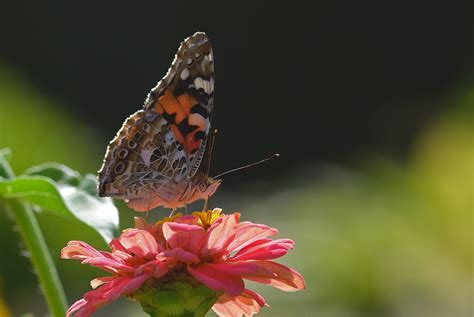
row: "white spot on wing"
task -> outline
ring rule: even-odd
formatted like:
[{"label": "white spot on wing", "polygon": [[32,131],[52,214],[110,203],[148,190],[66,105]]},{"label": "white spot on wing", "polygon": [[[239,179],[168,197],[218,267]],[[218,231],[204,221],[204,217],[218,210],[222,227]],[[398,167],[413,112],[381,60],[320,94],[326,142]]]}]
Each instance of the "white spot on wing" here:
[{"label": "white spot on wing", "polygon": [[167,144],[171,144],[174,140],[174,137],[171,131],[168,131],[165,136],[165,141]]},{"label": "white spot on wing", "polygon": [[184,151],[178,151],[175,156],[174,159],[178,160],[184,157],[185,157],[185,155]]},{"label": "white spot on wing", "polygon": [[186,80],[189,76],[190,74],[188,69],[186,68],[181,72],[180,77],[182,80]]},{"label": "white spot on wing", "polygon": [[194,85],[197,90],[201,88],[205,89],[204,88],[203,82],[202,78],[198,77],[194,79]]},{"label": "white spot on wing", "polygon": [[215,78],[211,77],[210,82],[210,91],[213,92],[214,90],[214,79]]},{"label": "white spot on wing", "polygon": [[202,78],[198,77],[194,79],[194,86],[197,90],[202,88],[207,94],[211,94],[213,92],[214,88],[214,81],[212,77],[211,80],[212,81],[203,80]]}]

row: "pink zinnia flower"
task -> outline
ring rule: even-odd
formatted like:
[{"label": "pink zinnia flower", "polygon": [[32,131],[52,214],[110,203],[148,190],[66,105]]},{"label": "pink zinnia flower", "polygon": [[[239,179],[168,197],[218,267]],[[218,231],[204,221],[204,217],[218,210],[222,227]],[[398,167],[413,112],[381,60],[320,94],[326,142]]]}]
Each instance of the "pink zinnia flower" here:
[{"label": "pink zinnia flower", "polygon": [[211,308],[220,316],[254,316],[265,303],[264,298],[258,294],[245,288],[244,279],[270,285],[285,291],[297,291],[305,288],[304,278],[297,272],[286,266],[270,261],[286,254],[288,250],[294,248],[294,241],[287,239],[272,240],[268,237],[276,234],[278,231],[265,225],[239,221],[240,214],[220,215],[220,208],[213,211],[197,213],[187,216],[180,215],[150,225],[140,218],[136,218],[136,228],[124,230],[121,235],[110,243],[112,252],[98,251],[86,243],[72,240],[61,252],[62,258],[78,260],[112,273],[112,275],[95,279],[90,284],[95,289],[85,294],[84,298],[74,303],[69,309],[67,315],[89,316],[100,306],[121,296],[126,296],[140,300],[140,296],[157,282],[164,283],[187,280],[194,284],[201,283],[215,292],[217,300]]}]

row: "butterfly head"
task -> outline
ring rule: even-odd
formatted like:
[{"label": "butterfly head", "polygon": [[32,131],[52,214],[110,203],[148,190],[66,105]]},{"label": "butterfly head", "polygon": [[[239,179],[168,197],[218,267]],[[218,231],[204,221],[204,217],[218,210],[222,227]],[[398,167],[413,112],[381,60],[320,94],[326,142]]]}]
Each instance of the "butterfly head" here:
[{"label": "butterfly head", "polygon": [[193,201],[201,199],[207,199],[214,194],[222,182],[222,180],[218,179],[214,179],[208,176],[203,173],[199,173],[194,179],[191,187],[191,191],[189,201]]}]

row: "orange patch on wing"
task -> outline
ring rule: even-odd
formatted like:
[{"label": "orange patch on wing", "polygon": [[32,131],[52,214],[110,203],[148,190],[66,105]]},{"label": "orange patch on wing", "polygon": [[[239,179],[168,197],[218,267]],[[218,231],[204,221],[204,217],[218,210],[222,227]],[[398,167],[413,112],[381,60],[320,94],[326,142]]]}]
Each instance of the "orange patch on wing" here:
[{"label": "orange patch on wing", "polygon": [[191,114],[190,115],[188,121],[190,125],[193,125],[198,126],[198,130],[205,131],[206,131],[208,121],[199,114],[195,113]]},{"label": "orange patch on wing", "polygon": [[186,137],[186,141],[188,146],[189,152],[200,147],[202,143],[202,139],[195,140],[195,134],[199,132],[200,130],[203,134],[207,130],[208,120],[207,120],[199,114],[195,113],[192,114],[191,113],[188,120],[190,125],[197,126],[198,128],[188,135]]},{"label": "orange patch on wing", "polygon": [[195,133],[200,130],[196,130],[186,136],[186,138],[187,152],[190,153],[194,150],[199,148],[201,144],[202,140],[196,140],[194,137]]},{"label": "orange patch on wing", "polygon": [[159,102],[158,99],[155,103],[154,108],[155,111],[161,114],[165,113],[164,112],[164,109],[163,108]]},{"label": "orange patch on wing", "polygon": [[158,99],[158,101],[162,108],[170,115],[176,114],[175,121],[175,123],[179,123],[187,117],[187,115],[183,108],[176,98],[175,98],[172,93],[168,88],[163,95]]},{"label": "orange patch on wing", "polygon": [[[199,131],[205,131],[206,129],[207,122],[200,114],[191,114],[190,112],[192,107],[199,103],[197,100],[186,92],[177,97],[176,98],[168,88],[163,95],[159,98],[155,104],[155,109],[159,114],[165,112],[170,115],[176,114],[175,120],[174,124],[170,124],[170,128],[179,143],[183,145],[187,153],[190,153],[194,150],[199,148],[203,140],[195,140],[194,135]],[[177,125],[186,119],[190,125],[198,126],[198,129],[184,136],[177,126]]]},{"label": "orange patch on wing", "polygon": [[179,143],[185,145],[186,143],[185,139],[182,134],[181,132],[175,124],[171,124],[170,126],[171,130]]},{"label": "orange patch on wing", "polygon": [[177,97],[177,99],[180,104],[187,115],[191,114],[190,113],[191,108],[199,102],[193,97],[186,92],[184,92],[184,93]]}]

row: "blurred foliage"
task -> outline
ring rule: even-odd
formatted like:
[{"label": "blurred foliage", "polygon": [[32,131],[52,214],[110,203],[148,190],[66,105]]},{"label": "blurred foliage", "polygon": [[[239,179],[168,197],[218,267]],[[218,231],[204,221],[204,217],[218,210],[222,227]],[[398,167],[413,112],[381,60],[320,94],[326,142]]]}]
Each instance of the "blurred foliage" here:
[{"label": "blurred foliage", "polygon": [[19,173],[31,166],[50,161],[60,162],[82,172],[95,172],[100,166],[102,159],[101,155],[102,149],[98,146],[97,137],[91,127],[74,119],[56,102],[51,101],[32,86],[26,83],[19,75],[0,64],[0,147],[7,147],[11,148],[15,156],[12,161],[12,167]]},{"label": "blurred foliage", "polygon": [[3,283],[1,277],[0,280],[0,317],[10,317],[11,315],[11,313],[4,298],[3,293]]},{"label": "blurred foliage", "polygon": [[[26,82],[16,73],[0,64],[0,148],[7,147],[11,148],[13,153],[11,163],[17,174],[23,173],[30,166],[50,161],[65,163],[82,172],[89,172],[96,173],[102,161],[103,149],[98,146],[99,140],[93,129],[86,124],[79,122],[63,111],[59,104],[48,99]],[[3,277],[6,291],[5,296],[15,316],[29,311],[44,312],[46,308],[34,275],[28,260],[28,255],[21,243],[12,222],[0,205],[0,246],[5,260],[0,261],[0,277]],[[76,221],[58,218],[45,213],[40,213],[39,220],[52,253],[60,267],[64,261],[59,261],[59,252],[68,240],[81,237],[93,244],[104,246],[102,239],[91,229],[84,225],[77,225]],[[87,278],[91,277],[91,272],[86,271],[67,271],[66,275]],[[30,298],[25,305],[24,297]]]},{"label": "blurred foliage", "polygon": [[[474,91],[467,90],[449,102],[452,110],[429,123],[415,144],[409,161],[404,165],[382,158],[370,158],[356,170],[325,164],[316,164],[292,173],[284,184],[270,184],[255,182],[231,194],[223,188],[212,202],[230,212],[239,209],[245,218],[271,225],[280,229],[280,237],[294,238],[297,247],[284,261],[304,274],[309,288],[303,292],[288,294],[267,287],[255,286],[266,298],[271,308],[264,308],[261,316],[464,316],[472,315],[472,271],[473,131],[472,119],[474,100]],[[99,167],[104,149],[97,146],[97,138],[89,127],[70,118],[59,106],[49,101],[10,72],[0,68],[0,145],[13,148],[12,164],[19,173],[29,166],[47,161],[59,161],[83,172],[91,172]],[[15,315],[31,310],[37,313],[45,312],[32,274],[25,274],[29,269],[27,258],[18,258],[17,235],[11,231],[11,223],[0,210],[0,242],[5,260],[0,263],[0,274],[5,280],[7,302]],[[81,239],[99,248],[105,248],[99,237],[86,227],[40,215],[40,221],[53,254],[59,255],[59,250],[68,240]],[[88,280],[100,275],[97,270],[58,259],[60,273],[71,302],[89,289]],[[99,312],[97,316],[142,314],[138,305],[122,301]],[[125,211],[126,225],[131,223],[131,212]],[[260,195],[264,188],[273,195]]]},{"label": "blurred foliage", "polygon": [[296,176],[285,185],[287,191],[251,205],[244,209],[258,219],[281,229],[281,236],[293,238],[297,243],[296,251],[286,259],[302,271],[307,280],[308,290],[303,294],[288,295],[273,291],[262,291],[268,296],[271,307],[262,316],[314,315],[319,316],[468,316],[472,314],[473,196],[474,128],[472,121],[474,94],[468,93],[455,103],[452,111],[430,125],[420,137],[414,148],[412,160],[405,168],[384,159],[369,159],[364,168],[356,172],[332,166],[321,167],[319,174],[309,170]]}]

